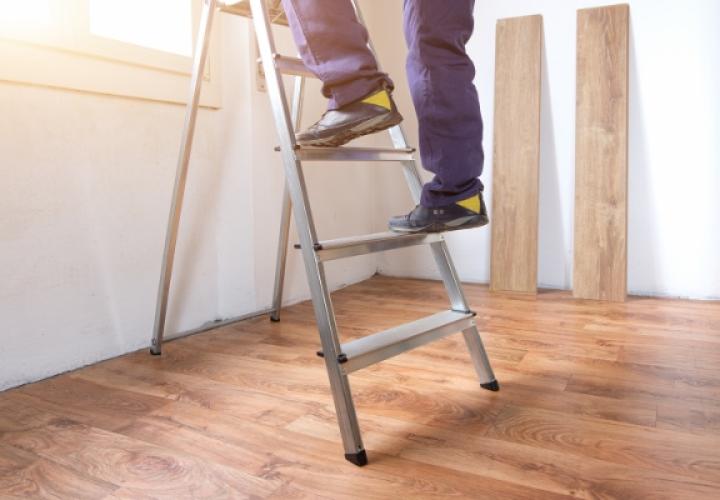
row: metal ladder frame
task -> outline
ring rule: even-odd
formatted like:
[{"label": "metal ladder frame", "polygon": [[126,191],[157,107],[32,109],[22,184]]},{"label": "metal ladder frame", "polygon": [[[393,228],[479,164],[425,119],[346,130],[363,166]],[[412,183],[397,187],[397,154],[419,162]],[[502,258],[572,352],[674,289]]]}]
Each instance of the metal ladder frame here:
[{"label": "metal ladder frame", "polygon": [[[294,141],[300,123],[305,77],[312,76],[299,59],[277,55],[265,0],[204,0],[194,59],[190,98],[187,108],[163,256],[151,350],[152,354],[160,355],[180,217],[199,102],[203,71],[206,61],[214,16],[218,10],[241,15],[251,14],[279,140],[286,181],[284,190],[271,319],[278,322],[281,305],[291,213],[294,217],[322,346],[320,354],[325,362],[343,443],[346,459],[357,465],[365,465],[367,460],[348,379],[349,373],[458,331],[462,332],[482,388],[495,391],[499,388],[476,326],[473,313],[469,307],[443,237],[438,234],[402,234],[386,233],[321,242],[315,229],[302,169],[302,160],[347,161],[396,161],[401,163],[413,199],[419,204],[422,183],[417,165],[401,125],[388,130],[394,148],[299,148]],[[340,340],[324,268],[324,261],[421,244],[429,244],[450,300],[450,310],[344,344]],[[291,112],[289,109],[282,79],[282,73],[296,75]],[[352,0],[359,19],[363,22],[357,2]]]}]

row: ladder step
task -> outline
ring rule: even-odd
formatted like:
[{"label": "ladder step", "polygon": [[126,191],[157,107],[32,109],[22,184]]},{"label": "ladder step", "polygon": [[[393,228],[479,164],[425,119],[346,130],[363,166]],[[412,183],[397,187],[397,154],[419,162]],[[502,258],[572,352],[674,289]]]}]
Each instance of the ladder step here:
[{"label": "ladder step", "polygon": [[[316,255],[319,261],[327,261],[379,252],[412,246],[434,243],[442,241],[443,237],[441,233],[406,234],[393,232],[384,232],[366,235],[343,238],[319,242],[316,246]],[[296,243],[295,248],[299,249],[300,245]]]},{"label": "ladder step", "polygon": [[[344,147],[319,147],[301,146],[297,145],[295,151],[296,159],[302,161],[414,161],[413,154],[415,150],[412,148],[402,148],[398,149],[390,148]],[[275,147],[275,151],[280,151],[280,147]]]},{"label": "ladder step", "polygon": [[[235,15],[246,17],[251,17],[250,1],[246,0],[220,0],[218,3],[218,7],[220,11]],[[267,6],[268,18],[272,23],[287,26],[288,24],[287,18],[281,5],[281,0],[265,0]]]},{"label": "ladder step", "polygon": [[316,75],[307,68],[302,60],[298,58],[285,56],[278,54],[274,54],[273,56],[276,68],[283,74],[316,78]]},{"label": "ladder step", "polygon": [[439,313],[346,343],[341,344],[341,366],[345,373],[350,373],[410,350],[474,326],[474,312],[460,312],[451,310]]},{"label": "ladder step", "polygon": [[[283,74],[315,78],[317,76],[309,70],[300,58],[284,56],[276,53],[277,54],[273,54],[273,60],[278,71]],[[257,58],[257,63],[262,64],[261,58]]]}]

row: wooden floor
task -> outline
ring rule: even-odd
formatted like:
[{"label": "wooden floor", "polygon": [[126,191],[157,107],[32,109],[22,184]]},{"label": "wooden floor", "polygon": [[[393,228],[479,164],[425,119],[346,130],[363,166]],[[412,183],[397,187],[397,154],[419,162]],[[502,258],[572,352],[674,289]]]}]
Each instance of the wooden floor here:
[{"label": "wooden floor", "polygon": [[[162,358],[139,352],[0,394],[0,498],[24,497],[51,498],[393,498],[454,497],[506,499],[583,498],[720,499],[720,303],[631,298],[625,305],[575,300],[568,293],[549,292],[534,296],[490,294],[484,286],[466,287],[502,388],[498,394],[480,390],[459,334],[350,376],[371,465],[359,469],[344,460],[322,361],[314,355],[318,345],[310,303],[287,308],[279,324],[260,318],[169,343]],[[432,313],[447,306],[442,286],[433,282],[377,278],[335,293],[338,321],[346,338],[359,336]]]}]

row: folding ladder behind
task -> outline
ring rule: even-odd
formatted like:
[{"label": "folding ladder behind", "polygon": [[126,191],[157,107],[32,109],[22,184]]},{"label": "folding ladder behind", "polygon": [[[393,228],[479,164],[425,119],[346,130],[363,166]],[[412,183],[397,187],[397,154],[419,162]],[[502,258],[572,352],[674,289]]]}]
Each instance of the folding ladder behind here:
[{"label": "folding ladder behind", "polygon": [[[456,332],[462,332],[482,388],[495,391],[499,389],[475,323],[475,314],[470,310],[442,234],[399,234],[390,232],[326,241],[318,240],[311,211],[301,165],[303,161],[387,161],[400,163],[415,203],[419,202],[422,185],[412,148],[408,147],[402,128],[398,125],[389,130],[393,148],[314,148],[298,146],[294,140],[301,110],[305,77],[314,77],[299,59],[277,55],[270,23],[286,24],[277,0],[204,0],[194,59],[190,99],[187,109],[163,258],[151,352],[157,355],[161,353],[170,284],[182,203],[199,101],[203,70],[206,60],[214,15],[219,11],[252,17],[268,92],[280,142],[279,148],[285,172],[286,184],[283,203],[273,304],[271,311],[273,321],[279,321],[291,211],[295,220],[322,346],[321,354],[326,365],[345,452],[346,459],[357,465],[365,465],[367,461],[348,380],[350,373]],[[449,296],[450,309],[428,317],[345,343],[340,341],[324,269],[326,261],[416,245],[429,245]],[[296,75],[291,110],[289,110],[281,74]],[[353,2],[359,18],[363,20],[357,4]]]}]

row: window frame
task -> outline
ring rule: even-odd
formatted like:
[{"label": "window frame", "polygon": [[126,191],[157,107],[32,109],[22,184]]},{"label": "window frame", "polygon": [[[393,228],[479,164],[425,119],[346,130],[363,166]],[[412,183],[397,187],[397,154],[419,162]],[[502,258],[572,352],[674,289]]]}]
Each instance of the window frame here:
[{"label": "window frame", "polygon": [[[51,0],[53,24],[50,28],[34,31],[0,29],[0,60],[5,61],[0,67],[0,81],[19,83],[87,92],[176,103],[187,103],[189,82],[193,58],[95,35],[90,32],[89,12],[90,0]],[[220,23],[215,23],[204,78],[201,106],[215,108],[221,107],[220,78],[218,44]],[[192,44],[195,48],[203,0],[192,0]]]}]

